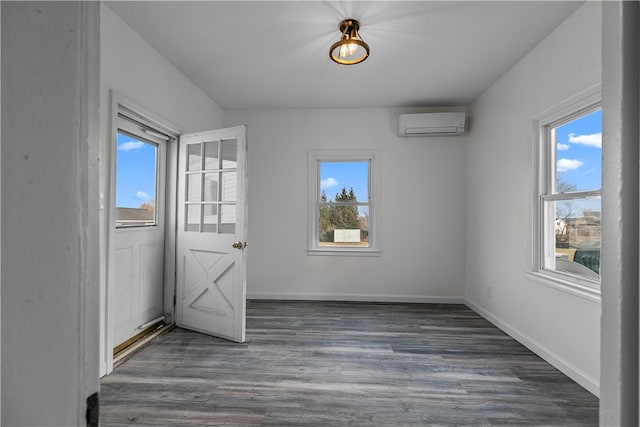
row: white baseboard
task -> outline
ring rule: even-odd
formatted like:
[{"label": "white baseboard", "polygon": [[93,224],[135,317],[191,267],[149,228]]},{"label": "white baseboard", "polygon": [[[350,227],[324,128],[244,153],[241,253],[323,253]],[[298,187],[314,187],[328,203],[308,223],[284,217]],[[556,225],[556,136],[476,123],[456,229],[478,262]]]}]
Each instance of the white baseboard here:
[{"label": "white baseboard", "polygon": [[467,299],[465,304],[490,322],[539,356],[597,397],[600,397],[600,386],[599,379],[595,379],[589,375],[536,341],[512,327],[508,323]]},{"label": "white baseboard", "polygon": [[298,293],[264,292],[247,292],[247,299],[266,300],[300,300],[331,301],[375,302],[415,303],[465,304],[465,300],[461,297],[447,297],[435,296],[413,295],[397,295],[375,294],[333,293]]}]

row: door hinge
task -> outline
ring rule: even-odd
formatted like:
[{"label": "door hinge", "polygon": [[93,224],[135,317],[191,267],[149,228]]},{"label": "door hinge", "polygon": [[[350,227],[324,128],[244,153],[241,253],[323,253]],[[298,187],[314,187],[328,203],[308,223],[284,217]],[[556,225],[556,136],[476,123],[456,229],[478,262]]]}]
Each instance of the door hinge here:
[{"label": "door hinge", "polygon": [[86,398],[86,415],[85,413],[87,427],[99,427],[99,396],[98,391]]},{"label": "door hinge", "polygon": [[173,306],[176,307],[177,303],[177,297],[174,293],[173,300]]}]

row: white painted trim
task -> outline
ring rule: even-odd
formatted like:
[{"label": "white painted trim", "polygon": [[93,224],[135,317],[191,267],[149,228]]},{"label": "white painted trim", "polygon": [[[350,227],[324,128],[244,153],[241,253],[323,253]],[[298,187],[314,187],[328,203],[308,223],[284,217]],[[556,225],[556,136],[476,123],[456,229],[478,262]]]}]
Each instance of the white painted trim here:
[{"label": "white painted trim", "polygon": [[152,123],[154,127],[156,127],[175,137],[179,136],[183,131],[180,126],[158,115],[142,106],[124,94],[114,90],[110,90],[112,98],[116,105],[120,105]]},{"label": "white painted trim", "polygon": [[177,173],[178,165],[178,140],[168,142],[166,149],[166,167],[165,200],[165,248],[164,261],[165,265],[164,272],[164,313],[166,317],[165,323],[175,323],[175,307],[173,303],[174,296],[176,295],[176,260],[177,216],[177,193],[178,177]]},{"label": "white painted trim", "polygon": [[546,273],[525,271],[525,275],[528,279],[536,282],[589,300],[594,302],[601,303],[601,291],[591,286],[585,285],[576,280],[575,276],[566,275],[567,279],[562,279],[562,272],[547,272]]},{"label": "white painted trim", "polygon": [[112,201],[115,200],[115,176],[117,140],[117,119],[119,100],[118,94],[114,91],[110,89],[110,95],[109,138],[108,142],[110,147],[108,157],[104,159],[105,169],[109,171],[108,177],[105,181],[105,186],[102,204],[104,211],[103,223],[101,225],[105,230],[104,234],[106,241],[105,256],[105,287],[103,297],[105,298],[100,302],[103,309],[104,315],[102,327],[104,336],[103,340],[104,344],[102,348],[103,353],[100,356],[105,367],[103,374],[107,375],[113,371],[113,329],[112,325],[113,313],[111,301],[110,281],[114,274],[112,265],[110,260],[113,258],[113,249],[114,234],[111,225],[112,219],[115,218],[115,209],[112,205]]},{"label": "white painted trim", "polygon": [[426,303],[449,304],[465,304],[464,298],[458,297],[433,296],[421,295],[399,295],[377,294],[332,293],[272,292],[247,292],[247,299],[264,300],[299,300],[322,301],[372,302],[407,303]]},{"label": "white painted trim", "polygon": [[78,208],[86,212],[81,216],[82,227],[80,259],[79,308],[79,347],[80,358],[78,362],[83,368],[79,394],[80,403],[77,416],[78,422],[87,421],[88,398],[99,391],[99,349],[96,345],[100,327],[99,309],[100,305],[100,221],[99,203],[100,181],[100,113],[100,17],[101,9],[99,4],[83,3],[80,9],[79,23],[81,56],[78,85],[82,101],[77,117],[80,124],[78,131],[78,146],[81,177],[80,190],[77,195]]},{"label": "white painted trim", "polygon": [[331,249],[308,249],[307,251],[308,255],[319,256],[336,256],[334,255],[343,256],[373,256],[378,257],[382,255],[381,251],[372,250],[368,249],[363,249],[359,250],[356,248],[351,248],[339,250],[335,250]]},{"label": "white painted trim", "polygon": [[470,300],[466,299],[465,304],[471,309],[480,315],[513,338],[556,368],[597,397],[599,397],[600,391],[600,384],[599,380],[592,377],[535,340],[513,327],[502,319]]}]

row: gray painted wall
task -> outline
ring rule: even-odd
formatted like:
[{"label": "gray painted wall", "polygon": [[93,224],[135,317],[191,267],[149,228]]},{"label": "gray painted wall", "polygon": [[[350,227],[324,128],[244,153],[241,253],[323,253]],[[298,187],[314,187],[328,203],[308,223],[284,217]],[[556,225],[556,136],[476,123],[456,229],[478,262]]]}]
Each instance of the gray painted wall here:
[{"label": "gray painted wall", "polygon": [[640,47],[640,14],[638,2],[606,2],[604,6],[603,25],[603,108],[603,202],[602,279],[603,283],[602,306],[601,387],[600,424],[604,426],[638,426],[638,344],[639,301],[638,286],[638,270],[639,240],[638,228],[639,210],[638,205],[639,183],[638,168],[639,152],[638,143],[639,139],[638,118],[640,114],[639,80],[640,68],[638,52]]}]

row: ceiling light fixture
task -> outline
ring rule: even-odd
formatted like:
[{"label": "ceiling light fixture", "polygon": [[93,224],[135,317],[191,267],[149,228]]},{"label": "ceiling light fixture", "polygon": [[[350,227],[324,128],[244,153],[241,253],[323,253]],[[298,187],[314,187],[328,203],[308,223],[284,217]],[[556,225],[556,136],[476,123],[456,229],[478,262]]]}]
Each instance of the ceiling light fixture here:
[{"label": "ceiling light fixture", "polygon": [[358,32],[360,27],[360,22],[352,18],[341,21],[338,27],[341,34],[341,40],[333,44],[330,49],[329,55],[332,60],[339,64],[350,65],[357,64],[364,61],[369,55],[369,47],[367,43],[363,41]]}]

